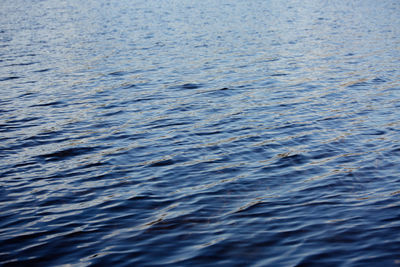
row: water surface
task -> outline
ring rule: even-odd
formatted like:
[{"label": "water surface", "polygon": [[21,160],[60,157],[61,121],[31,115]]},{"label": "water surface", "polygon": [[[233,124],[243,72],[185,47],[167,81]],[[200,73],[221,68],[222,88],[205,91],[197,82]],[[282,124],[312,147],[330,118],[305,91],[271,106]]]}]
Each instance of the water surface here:
[{"label": "water surface", "polygon": [[106,266],[180,266],[199,265],[222,266],[364,266],[400,264],[400,179],[399,175],[400,147],[400,2],[393,0],[371,1],[277,1],[257,0],[187,1],[179,0],[157,1],[54,1],[2,0],[0,7],[0,265],[9,266],[99,265]]}]

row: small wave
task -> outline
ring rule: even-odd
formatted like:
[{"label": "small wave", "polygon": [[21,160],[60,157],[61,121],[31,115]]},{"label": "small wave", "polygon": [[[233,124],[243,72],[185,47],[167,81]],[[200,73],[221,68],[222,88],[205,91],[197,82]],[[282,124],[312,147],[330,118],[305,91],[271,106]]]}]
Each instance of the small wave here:
[{"label": "small wave", "polygon": [[184,84],[178,87],[181,89],[189,90],[192,89],[197,89],[202,87],[202,85],[200,84],[191,83],[188,83]]},{"label": "small wave", "polygon": [[39,155],[38,157],[47,161],[58,161],[68,159],[75,156],[84,155],[90,153],[91,153],[97,149],[96,147],[76,147],[72,148],[69,148],[62,150],[57,151],[50,153]]},{"label": "small wave", "polygon": [[43,103],[31,105],[31,107],[38,107],[53,106],[59,106],[63,104],[65,104],[61,101],[55,101],[51,102]]},{"label": "small wave", "polygon": [[22,77],[16,76],[8,76],[10,77],[5,77],[1,78],[0,76],[0,81],[5,81],[19,79]]}]

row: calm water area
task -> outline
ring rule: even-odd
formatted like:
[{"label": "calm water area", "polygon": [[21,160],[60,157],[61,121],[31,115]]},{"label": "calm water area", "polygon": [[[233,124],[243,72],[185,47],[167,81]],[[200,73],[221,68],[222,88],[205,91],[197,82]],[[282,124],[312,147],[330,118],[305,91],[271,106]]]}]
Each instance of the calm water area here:
[{"label": "calm water area", "polygon": [[118,0],[1,0],[0,5],[0,266],[380,266],[400,266],[400,2],[396,0],[357,0],[351,1],[279,0]]}]

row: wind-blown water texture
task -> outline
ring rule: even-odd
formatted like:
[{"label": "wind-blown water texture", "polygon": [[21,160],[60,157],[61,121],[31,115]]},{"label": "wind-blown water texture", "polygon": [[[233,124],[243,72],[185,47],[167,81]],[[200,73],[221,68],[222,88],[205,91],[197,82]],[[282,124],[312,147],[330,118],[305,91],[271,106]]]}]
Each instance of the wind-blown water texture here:
[{"label": "wind-blown water texture", "polygon": [[400,100],[400,3],[394,0],[372,1],[265,1],[259,0],[185,1],[181,0],[161,1],[45,1],[3,0],[0,6],[0,264],[6,266],[88,265],[121,266],[249,265],[258,266],[363,266],[400,264]]}]

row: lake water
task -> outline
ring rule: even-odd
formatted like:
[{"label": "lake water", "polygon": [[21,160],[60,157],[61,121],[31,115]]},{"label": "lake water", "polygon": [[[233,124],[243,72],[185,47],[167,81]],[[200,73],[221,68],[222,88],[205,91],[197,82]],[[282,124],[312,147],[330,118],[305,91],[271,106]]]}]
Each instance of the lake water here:
[{"label": "lake water", "polygon": [[391,266],[400,264],[400,4],[397,0],[316,1],[237,0],[203,1],[166,0],[98,1],[2,0],[0,4],[0,266],[49,266],[60,265],[83,266],[189,266],[194,265],[231,266]]}]

